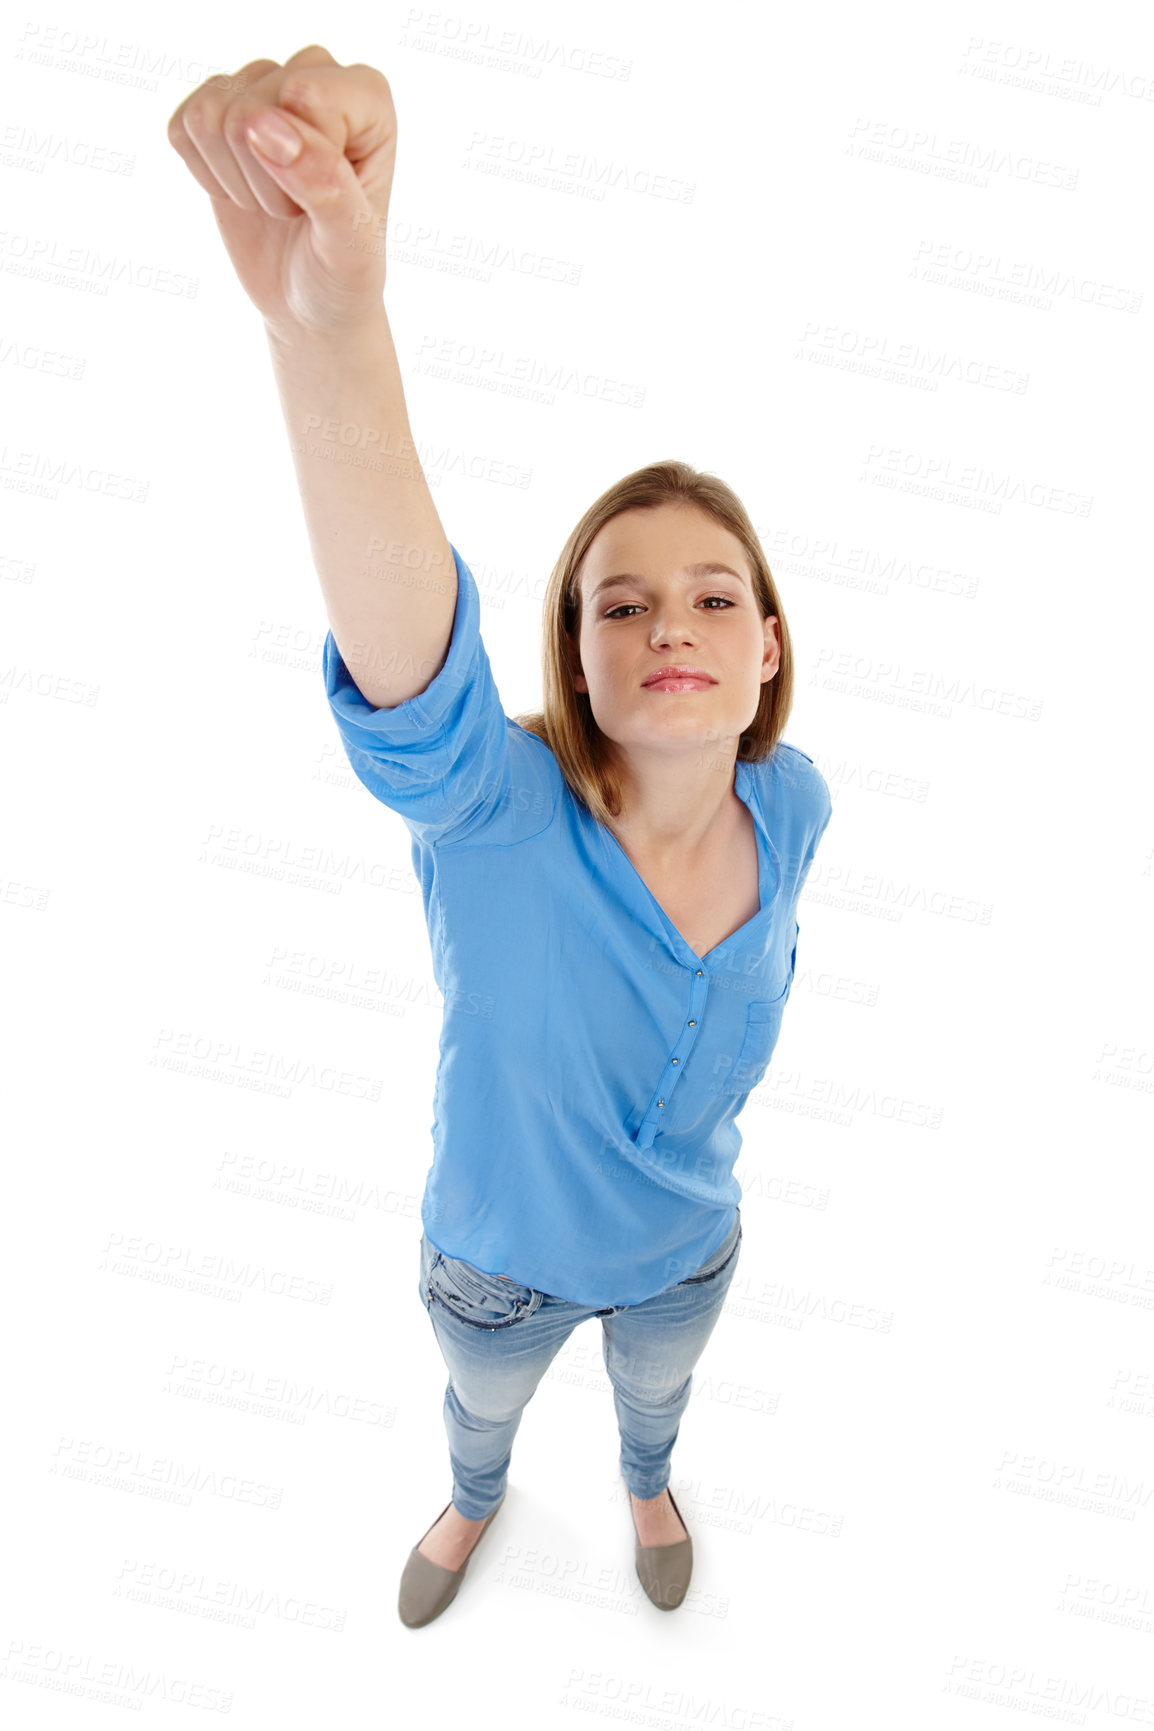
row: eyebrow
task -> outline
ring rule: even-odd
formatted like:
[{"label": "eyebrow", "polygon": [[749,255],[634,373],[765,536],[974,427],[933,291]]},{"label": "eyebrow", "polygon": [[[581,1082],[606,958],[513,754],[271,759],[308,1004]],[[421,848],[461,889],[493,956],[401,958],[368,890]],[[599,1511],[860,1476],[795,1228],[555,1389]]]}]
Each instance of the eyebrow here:
[{"label": "eyebrow", "polygon": [[[683,574],[692,580],[711,575],[726,574],[743,581],[741,574],[722,562],[712,561],[705,561],[686,566],[683,570]],[[611,588],[634,584],[646,585],[646,579],[636,574],[628,573],[620,573],[602,579],[591,592],[589,599],[590,606],[601,593]]]}]

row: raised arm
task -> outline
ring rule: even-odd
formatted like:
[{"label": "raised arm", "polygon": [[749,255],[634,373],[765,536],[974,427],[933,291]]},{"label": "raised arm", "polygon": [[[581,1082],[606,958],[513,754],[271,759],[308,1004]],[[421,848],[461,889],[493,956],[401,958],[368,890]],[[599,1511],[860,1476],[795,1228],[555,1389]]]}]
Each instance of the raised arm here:
[{"label": "raised arm", "polygon": [[[383,302],[385,227],[395,159],[397,127],[391,92],[383,74],[368,65],[339,66],[325,48],[310,45],[284,63],[257,59],[229,78],[211,78],[180,105],[169,121],[168,138],[211,199],[219,230],[242,285],[264,320],[315,562],[334,640],[360,692],[374,707],[393,707],[424,690],[446,660],[457,598],[456,565],[413,443],[397,356]],[[297,148],[290,163],[255,141],[248,128],[257,117],[278,119]]]},{"label": "raised arm", "polygon": [[413,445],[398,361],[383,306],[375,321],[333,340],[268,336],[311,543],[333,637],[359,690],[375,707],[392,707],[423,691],[446,659],[456,602],[457,580],[451,549]]}]

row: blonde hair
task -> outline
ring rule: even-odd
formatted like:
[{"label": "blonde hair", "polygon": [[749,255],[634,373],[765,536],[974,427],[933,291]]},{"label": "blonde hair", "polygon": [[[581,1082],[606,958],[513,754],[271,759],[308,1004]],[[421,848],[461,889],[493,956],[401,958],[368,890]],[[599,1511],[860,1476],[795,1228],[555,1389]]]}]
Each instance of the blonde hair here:
[{"label": "blonde hair", "polygon": [[604,824],[620,815],[621,789],[608,760],[606,738],[594,719],[588,695],[573,688],[581,620],[580,567],[595,536],[606,523],[624,511],[673,503],[696,506],[714,518],[741,541],[752,571],[754,593],[762,618],[778,617],[781,660],[776,675],[762,686],[756,715],[739,744],[737,759],[754,763],[770,756],[783,732],[792,706],[793,662],[791,639],[772,574],[750,518],[738,496],[719,477],[672,458],[652,464],[623,477],[592,503],[569,535],[551,575],[544,598],[541,631],[543,710],[512,717],[517,724],[548,744],[572,793]]}]

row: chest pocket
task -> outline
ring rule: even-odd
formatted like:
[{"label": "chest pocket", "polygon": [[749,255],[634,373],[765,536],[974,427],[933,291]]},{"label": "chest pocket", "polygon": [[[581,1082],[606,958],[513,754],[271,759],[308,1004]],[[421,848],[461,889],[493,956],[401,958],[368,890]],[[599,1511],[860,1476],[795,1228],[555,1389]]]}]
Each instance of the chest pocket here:
[{"label": "chest pocket", "polygon": [[733,1065],[719,1080],[718,1091],[724,1093],[744,1093],[756,1087],[764,1076],[778,1040],[785,1006],[789,996],[793,977],[792,969],[785,986],[779,996],[771,1000],[752,1000],[748,1007],[744,1036]]}]

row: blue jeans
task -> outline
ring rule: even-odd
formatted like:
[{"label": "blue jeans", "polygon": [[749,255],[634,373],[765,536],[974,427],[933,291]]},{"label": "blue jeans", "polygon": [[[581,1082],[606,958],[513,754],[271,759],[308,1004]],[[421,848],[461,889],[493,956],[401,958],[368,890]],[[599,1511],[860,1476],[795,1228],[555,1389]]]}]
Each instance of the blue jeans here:
[{"label": "blue jeans", "polygon": [[739,1206],[726,1241],[695,1273],[641,1303],[599,1309],[559,1298],[444,1255],[421,1233],[419,1290],[450,1374],[443,1407],[453,1474],[453,1506],[467,1519],[482,1520],[498,1506],[505,1492],[513,1442],[524,1410],[548,1366],[578,1324],[596,1315],[602,1321],[604,1361],[612,1386],[621,1439],[620,1465],[627,1488],[640,1499],[653,1498],[669,1484],[671,1452],[691,1393],[692,1372],[719,1317],[738,1262],[742,1232]]}]

